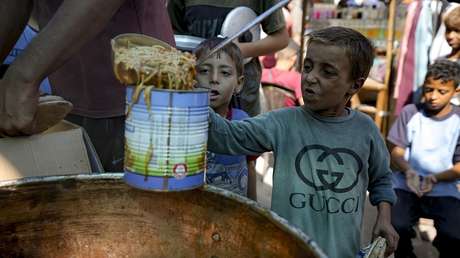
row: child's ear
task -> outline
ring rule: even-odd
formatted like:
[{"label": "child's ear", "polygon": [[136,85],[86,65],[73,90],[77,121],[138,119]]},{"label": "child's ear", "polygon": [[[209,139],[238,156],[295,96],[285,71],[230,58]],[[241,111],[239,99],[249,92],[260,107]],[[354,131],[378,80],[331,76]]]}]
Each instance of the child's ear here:
[{"label": "child's ear", "polygon": [[238,94],[241,91],[244,84],[244,76],[242,75],[238,77],[237,80],[237,85],[234,90],[234,94]]},{"label": "child's ear", "polygon": [[351,96],[357,93],[362,87],[366,79],[362,77],[354,81],[352,85],[348,91],[348,95]]}]

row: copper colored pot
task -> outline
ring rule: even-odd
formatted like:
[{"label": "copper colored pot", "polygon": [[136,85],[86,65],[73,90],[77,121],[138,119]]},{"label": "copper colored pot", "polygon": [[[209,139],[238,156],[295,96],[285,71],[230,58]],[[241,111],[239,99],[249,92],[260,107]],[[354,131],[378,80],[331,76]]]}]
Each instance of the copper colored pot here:
[{"label": "copper colored pot", "polygon": [[144,191],[129,187],[122,182],[120,174],[107,174],[92,176],[73,176],[36,178],[0,183],[0,257],[177,257],[325,257],[308,237],[292,227],[273,213],[263,209],[253,202],[226,191],[210,187],[189,191],[164,193]]}]

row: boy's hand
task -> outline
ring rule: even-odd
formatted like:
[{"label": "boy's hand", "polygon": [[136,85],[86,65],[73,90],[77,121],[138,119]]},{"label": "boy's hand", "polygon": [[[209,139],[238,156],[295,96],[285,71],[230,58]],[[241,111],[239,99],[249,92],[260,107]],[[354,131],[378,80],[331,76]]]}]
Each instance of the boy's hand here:
[{"label": "boy's hand", "polygon": [[378,216],[375,224],[373,230],[373,240],[380,236],[386,239],[387,245],[385,252],[385,257],[387,257],[393,253],[396,249],[398,244],[399,238],[398,234],[393,227],[391,223],[391,204],[384,202],[378,203]]},{"label": "boy's hand", "polygon": [[420,190],[423,194],[430,192],[433,188],[434,184],[438,183],[437,182],[437,180],[434,175],[431,175],[424,177],[421,185]]},{"label": "boy's hand", "polygon": [[380,222],[377,219],[377,223],[375,225],[373,233],[374,239],[380,236],[386,239],[387,241],[387,248],[385,251],[385,257],[387,257],[391,255],[395,251],[397,246],[398,246],[399,236],[398,234],[391,224],[391,223]]},{"label": "boy's hand", "polygon": [[421,197],[423,194],[420,189],[420,180],[417,172],[411,168],[405,171],[405,175],[406,183],[409,189],[413,192],[419,197]]},{"label": "boy's hand", "polygon": [[399,238],[399,236],[391,224],[392,223],[381,221],[383,220],[378,219],[375,226],[374,225],[373,235],[373,239],[375,239],[379,236],[380,236],[386,239],[387,243],[387,247],[385,251],[385,257],[387,257],[393,253],[396,249],[398,244]]}]

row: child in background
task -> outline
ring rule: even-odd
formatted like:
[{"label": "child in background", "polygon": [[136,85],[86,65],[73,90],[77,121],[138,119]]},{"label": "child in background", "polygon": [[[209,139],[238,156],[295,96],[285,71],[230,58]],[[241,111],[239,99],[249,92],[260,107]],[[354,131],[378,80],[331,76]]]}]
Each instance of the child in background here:
[{"label": "child in background", "polygon": [[[244,6],[249,8],[259,15],[277,3],[277,0],[227,0],[223,1],[207,0],[168,0],[168,10],[173,28],[175,34],[184,34],[204,38],[211,38],[219,36],[224,22],[228,13],[237,7]],[[289,38],[286,28],[282,10],[278,10],[262,21],[261,25],[263,30],[268,35],[263,39],[252,42],[238,42],[236,43],[245,58],[250,57],[256,57],[275,52],[282,49],[287,46]],[[244,74],[245,80],[244,85],[240,92],[234,99],[234,106],[242,109],[251,116],[255,116],[261,112],[259,93],[261,74],[261,67],[258,58],[252,58],[251,61],[244,65]]]},{"label": "child in background", "polygon": [[302,72],[302,93],[305,104],[300,107],[284,108],[241,121],[228,121],[211,111],[208,147],[211,151],[233,155],[257,155],[264,152],[273,151],[275,160],[273,179],[273,189],[271,209],[313,238],[330,258],[356,257],[360,248],[360,235],[366,191],[370,191],[370,200],[373,205],[377,205],[379,214],[373,231],[374,237],[383,236],[388,242],[387,255],[396,248],[398,237],[390,222],[391,204],[395,202],[395,195],[392,187],[388,153],[384,141],[372,120],[367,115],[345,107],[350,98],[359,91],[368,75],[373,59],[373,48],[369,40],[359,33],[351,29],[340,27],[329,27],[321,30],[314,31],[308,35],[307,51]]},{"label": "child in background", "polygon": [[276,85],[286,89],[292,94],[286,96],[284,100],[284,107],[298,106],[303,104],[301,89],[301,74],[294,69],[297,62],[298,47],[293,40],[290,40],[289,46],[273,55],[263,56],[262,63],[263,67],[261,80],[262,84],[272,85]]},{"label": "child in background", "polygon": [[438,60],[429,67],[423,87],[424,103],[417,105],[412,104],[405,107],[388,134],[388,139],[391,144],[391,153],[392,163],[396,171],[393,178],[398,200],[393,209],[392,216],[392,222],[400,236],[400,241],[394,257],[415,257],[412,246],[411,239],[414,233],[412,228],[421,217],[434,219],[434,223],[437,233],[434,243],[440,253],[440,257],[452,257],[460,244],[460,224],[458,218],[460,211],[460,193],[456,187],[457,181],[460,177],[460,108],[449,103],[455,93],[460,91],[457,86],[460,81],[460,64],[446,60]]},{"label": "child in background", "polygon": [[[444,23],[446,28],[446,32],[445,36],[447,42],[452,49],[451,53],[445,57],[449,60],[456,62],[460,64],[460,6],[450,11],[446,17]],[[453,97],[451,102],[457,105],[460,105],[460,95],[458,94]]]},{"label": "child in background", "polygon": [[449,45],[452,49],[451,53],[445,57],[448,59],[460,63],[460,6],[454,8],[446,17],[444,21],[446,28],[446,40]]},{"label": "child in background", "polygon": [[[196,79],[199,87],[210,89],[210,105],[217,114],[230,120],[240,120],[250,117],[242,110],[229,107],[232,96],[240,91],[243,85],[244,78],[243,73],[243,60],[240,49],[233,43],[230,43],[206,60],[196,68],[197,72]],[[239,194],[250,198],[256,201],[256,179],[254,159],[243,155],[238,155],[232,156],[208,152],[208,157],[206,177],[207,183]],[[214,38],[203,41],[195,50],[195,54],[198,59],[209,52],[213,48],[224,40],[220,38]]]}]

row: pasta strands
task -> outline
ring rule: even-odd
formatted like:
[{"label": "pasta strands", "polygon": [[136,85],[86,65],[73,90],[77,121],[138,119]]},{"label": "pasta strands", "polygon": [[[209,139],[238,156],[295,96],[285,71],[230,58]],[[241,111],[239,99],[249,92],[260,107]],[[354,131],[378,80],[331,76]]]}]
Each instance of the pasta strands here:
[{"label": "pasta strands", "polygon": [[136,81],[139,86],[142,80],[143,85],[153,86],[159,89],[182,90],[192,90],[195,82],[195,68],[196,59],[194,55],[182,52],[173,48],[166,48],[160,45],[148,46],[138,46],[128,44],[128,48],[121,48],[116,50],[114,54],[115,72],[116,78],[125,84],[129,83],[121,73],[125,71],[118,71],[117,69],[124,69],[126,72],[130,70],[134,70],[137,77],[129,81]]}]

